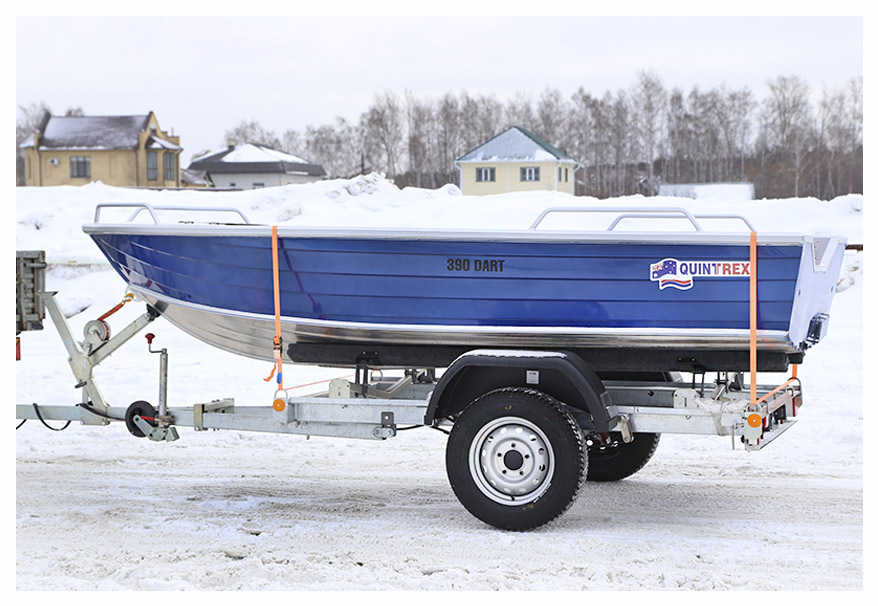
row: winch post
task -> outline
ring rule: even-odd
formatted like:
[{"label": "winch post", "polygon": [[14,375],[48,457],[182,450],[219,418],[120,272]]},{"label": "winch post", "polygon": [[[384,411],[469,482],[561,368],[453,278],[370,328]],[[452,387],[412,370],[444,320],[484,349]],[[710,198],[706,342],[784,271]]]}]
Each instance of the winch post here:
[{"label": "winch post", "polygon": [[[56,292],[43,292],[39,294],[68,353],[68,361],[74,376],[78,382],[76,386],[83,388],[82,397],[82,403],[91,403],[91,406],[100,412],[106,414],[109,406],[105,400],[100,389],[92,375],[93,364],[88,355],[83,352],[73,336],[68,323],[55,298]],[[97,415],[83,415],[81,423],[89,425],[104,425],[109,422]]]}]

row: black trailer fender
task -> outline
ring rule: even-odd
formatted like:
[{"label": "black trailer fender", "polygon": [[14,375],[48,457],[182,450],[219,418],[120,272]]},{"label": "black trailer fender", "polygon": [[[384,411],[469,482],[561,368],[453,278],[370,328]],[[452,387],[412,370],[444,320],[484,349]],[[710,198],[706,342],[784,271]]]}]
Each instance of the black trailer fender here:
[{"label": "black trailer fender", "polygon": [[458,414],[475,399],[495,389],[507,387],[528,387],[544,393],[574,409],[587,413],[596,431],[606,433],[616,424],[617,414],[606,389],[596,373],[581,357],[571,352],[551,351],[474,350],[458,357],[443,374],[431,396],[425,417],[425,425],[431,425],[442,419]]}]

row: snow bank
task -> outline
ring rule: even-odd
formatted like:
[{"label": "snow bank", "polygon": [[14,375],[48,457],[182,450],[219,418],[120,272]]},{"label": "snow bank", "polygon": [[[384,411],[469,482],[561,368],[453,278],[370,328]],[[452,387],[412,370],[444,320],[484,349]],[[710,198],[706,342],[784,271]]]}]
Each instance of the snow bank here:
[{"label": "snow bank", "polygon": [[728,201],[736,200],[738,201],[753,200],[755,189],[753,183],[711,183],[709,184],[663,184],[659,185],[658,195],[668,197],[683,197],[695,199],[720,199]]}]

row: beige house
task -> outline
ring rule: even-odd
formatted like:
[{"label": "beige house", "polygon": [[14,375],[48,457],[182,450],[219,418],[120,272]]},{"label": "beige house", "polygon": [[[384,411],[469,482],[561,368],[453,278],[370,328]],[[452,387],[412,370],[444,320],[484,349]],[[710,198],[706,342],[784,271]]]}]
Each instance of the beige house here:
[{"label": "beige house", "polygon": [[144,115],[126,116],[46,116],[34,136],[21,144],[25,154],[25,186],[80,185],[95,181],[122,187],[181,187],[180,152],[180,138],[161,130],[154,113]]},{"label": "beige house", "polygon": [[482,195],[503,193],[515,191],[558,191],[574,194],[574,171],[579,164],[563,151],[547,143],[523,128],[513,126],[457,159],[455,165],[460,173],[460,185],[463,195]]}]

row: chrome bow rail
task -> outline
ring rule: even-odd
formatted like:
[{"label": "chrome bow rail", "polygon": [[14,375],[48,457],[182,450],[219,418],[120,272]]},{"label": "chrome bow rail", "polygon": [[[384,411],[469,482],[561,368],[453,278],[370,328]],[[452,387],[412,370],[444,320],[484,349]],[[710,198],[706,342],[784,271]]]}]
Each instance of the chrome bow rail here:
[{"label": "chrome bow rail", "polygon": [[731,214],[706,214],[694,215],[684,208],[673,207],[553,207],[544,210],[530,226],[529,230],[535,230],[549,214],[556,213],[618,213],[606,231],[614,231],[616,227],[622,220],[631,218],[640,219],[648,218],[669,219],[687,219],[696,231],[705,231],[697,219],[720,219],[725,220],[730,219],[742,221],[750,231],[756,231],[752,224],[743,216]]},{"label": "chrome bow rail", "polygon": [[126,222],[132,222],[141,212],[146,211],[157,225],[162,223],[159,219],[157,211],[211,212],[234,213],[238,215],[244,224],[251,224],[248,218],[239,209],[232,207],[206,207],[184,206],[172,206],[166,205],[156,206],[145,203],[104,203],[96,205],[94,223],[100,223],[101,211],[106,208],[132,208],[136,210],[129,216]]}]

